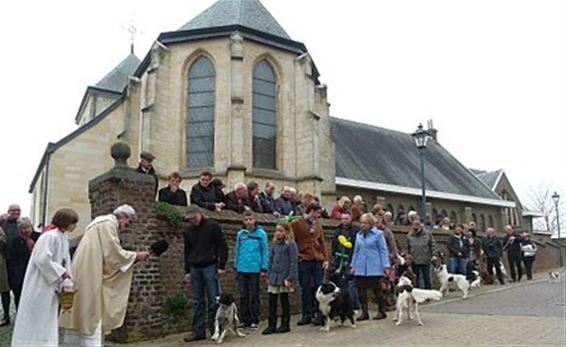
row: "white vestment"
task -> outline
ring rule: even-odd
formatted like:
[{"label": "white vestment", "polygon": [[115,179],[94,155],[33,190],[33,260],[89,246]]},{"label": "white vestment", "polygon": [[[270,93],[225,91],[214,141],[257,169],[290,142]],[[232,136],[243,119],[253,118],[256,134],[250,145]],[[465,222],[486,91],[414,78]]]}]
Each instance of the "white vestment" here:
[{"label": "white vestment", "polygon": [[71,269],[68,240],[67,236],[57,229],[43,233],[39,238],[33,249],[26,272],[19,306],[12,338],[12,346],[58,346],[58,318],[59,302],[57,292],[62,281],[61,277],[65,271],[71,274]]}]

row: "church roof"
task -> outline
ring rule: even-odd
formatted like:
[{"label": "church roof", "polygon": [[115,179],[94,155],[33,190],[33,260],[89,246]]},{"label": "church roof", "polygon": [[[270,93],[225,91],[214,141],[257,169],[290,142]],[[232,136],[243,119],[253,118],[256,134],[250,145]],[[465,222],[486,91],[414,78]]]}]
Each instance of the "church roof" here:
[{"label": "church roof", "polygon": [[117,92],[122,92],[123,88],[127,85],[128,81],[128,77],[133,75],[139,65],[141,61],[135,54],[131,53],[123,60],[94,86],[99,88]]},{"label": "church roof", "polygon": [[[355,185],[351,182],[360,182],[360,186],[368,186],[368,182],[375,183],[375,187],[389,188],[393,191],[416,194],[421,188],[421,173],[419,153],[410,134],[342,119],[331,117],[331,131],[336,150],[336,184]],[[437,192],[428,196],[456,200],[460,199],[472,202],[497,204],[505,202],[468,169],[436,141],[430,140],[425,152],[425,182],[427,191]]]},{"label": "church roof", "polygon": [[495,189],[503,173],[503,172],[502,168],[498,170],[489,172],[485,171],[474,170],[477,177],[482,180],[485,184],[493,190]]},{"label": "church roof", "polygon": [[276,20],[262,4],[259,0],[219,0],[180,28],[178,30],[184,30],[205,29],[237,25],[249,28],[283,38],[291,40],[291,38]]}]

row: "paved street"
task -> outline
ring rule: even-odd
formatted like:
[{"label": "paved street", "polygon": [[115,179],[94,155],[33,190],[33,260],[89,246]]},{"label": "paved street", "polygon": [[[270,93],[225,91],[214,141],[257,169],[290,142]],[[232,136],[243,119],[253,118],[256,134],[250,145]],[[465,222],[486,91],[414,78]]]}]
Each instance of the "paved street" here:
[{"label": "paved street", "polygon": [[[419,327],[416,323],[408,321],[398,328],[391,322],[392,312],[386,321],[360,322],[355,330],[347,326],[333,328],[330,333],[324,333],[313,327],[298,327],[293,323],[291,334],[262,336],[259,330],[243,338],[228,336],[223,345],[234,346],[365,346],[373,345],[408,346],[460,346],[464,345],[487,346],[501,345],[512,346],[516,345],[531,346],[564,346],[566,342],[566,313],[565,298],[566,284],[564,277],[559,284],[549,284],[545,274],[538,274],[533,281],[516,284],[484,286],[478,290],[472,291],[468,300],[461,300],[461,292],[450,292],[442,302],[421,306],[421,317],[426,325]],[[163,339],[135,343],[134,346],[187,346],[182,340],[183,335],[173,335]],[[8,346],[11,330],[0,327],[0,346]],[[214,345],[209,340],[200,345]],[[293,317],[295,321],[300,317]]]},{"label": "paved street", "polygon": [[[559,284],[548,284],[546,274],[538,274],[533,282],[522,282],[518,284],[484,286],[478,290],[472,291],[468,300],[461,300],[461,292],[450,292],[442,302],[421,306],[421,316],[425,324],[422,328],[413,322],[405,322],[401,327],[396,327],[391,320],[393,314],[389,313],[388,319],[384,321],[360,322],[355,330],[346,326],[333,328],[330,333],[323,333],[312,327],[298,327],[293,324],[291,334],[262,336],[260,331],[254,332],[244,338],[228,337],[223,345],[238,346],[371,346],[379,345],[400,346],[512,346],[516,345],[531,346],[562,346],[566,345],[565,284],[564,278]],[[189,345],[182,342],[183,335],[175,335],[162,339],[135,344],[138,346],[178,346]],[[209,340],[200,345],[214,345]]]}]

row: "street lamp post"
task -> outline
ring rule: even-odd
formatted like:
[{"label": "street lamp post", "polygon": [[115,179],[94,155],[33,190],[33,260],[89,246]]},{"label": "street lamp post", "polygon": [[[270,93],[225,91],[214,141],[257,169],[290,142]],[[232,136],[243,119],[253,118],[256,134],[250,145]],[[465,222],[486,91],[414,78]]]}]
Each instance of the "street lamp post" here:
[{"label": "street lamp post", "polygon": [[[561,237],[560,228],[559,213],[558,204],[560,196],[559,196],[557,192],[554,192],[554,193],[551,197],[554,202],[557,222],[558,237],[558,241],[561,247]],[[562,247],[559,248],[560,254],[560,267],[562,267],[563,266]]]},{"label": "street lamp post", "polygon": [[419,123],[418,129],[411,135],[414,139],[416,145],[419,150],[420,154],[421,168],[421,186],[422,190],[421,212],[421,221],[426,224],[426,192],[425,185],[424,162],[424,149],[426,148],[428,141],[431,136],[427,131],[423,129],[423,125]]}]

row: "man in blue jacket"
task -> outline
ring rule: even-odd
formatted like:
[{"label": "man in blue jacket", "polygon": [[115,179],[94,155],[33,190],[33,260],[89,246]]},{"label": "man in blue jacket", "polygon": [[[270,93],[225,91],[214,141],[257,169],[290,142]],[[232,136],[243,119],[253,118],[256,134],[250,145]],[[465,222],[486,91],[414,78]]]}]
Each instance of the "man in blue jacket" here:
[{"label": "man in blue jacket", "polygon": [[265,276],[268,268],[269,250],[267,235],[263,228],[256,225],[256,219],[255,214],[251,211],[246,211],[243,215],[244,228],[239,231],[237,235],[234,253],[235,253],[234,264],[235,269],[238,275],[238,280],[241,299],[240,308],[244,328],[253,329],[257,329],[259,324],[260,300],[260,272],[262,277]]}]

